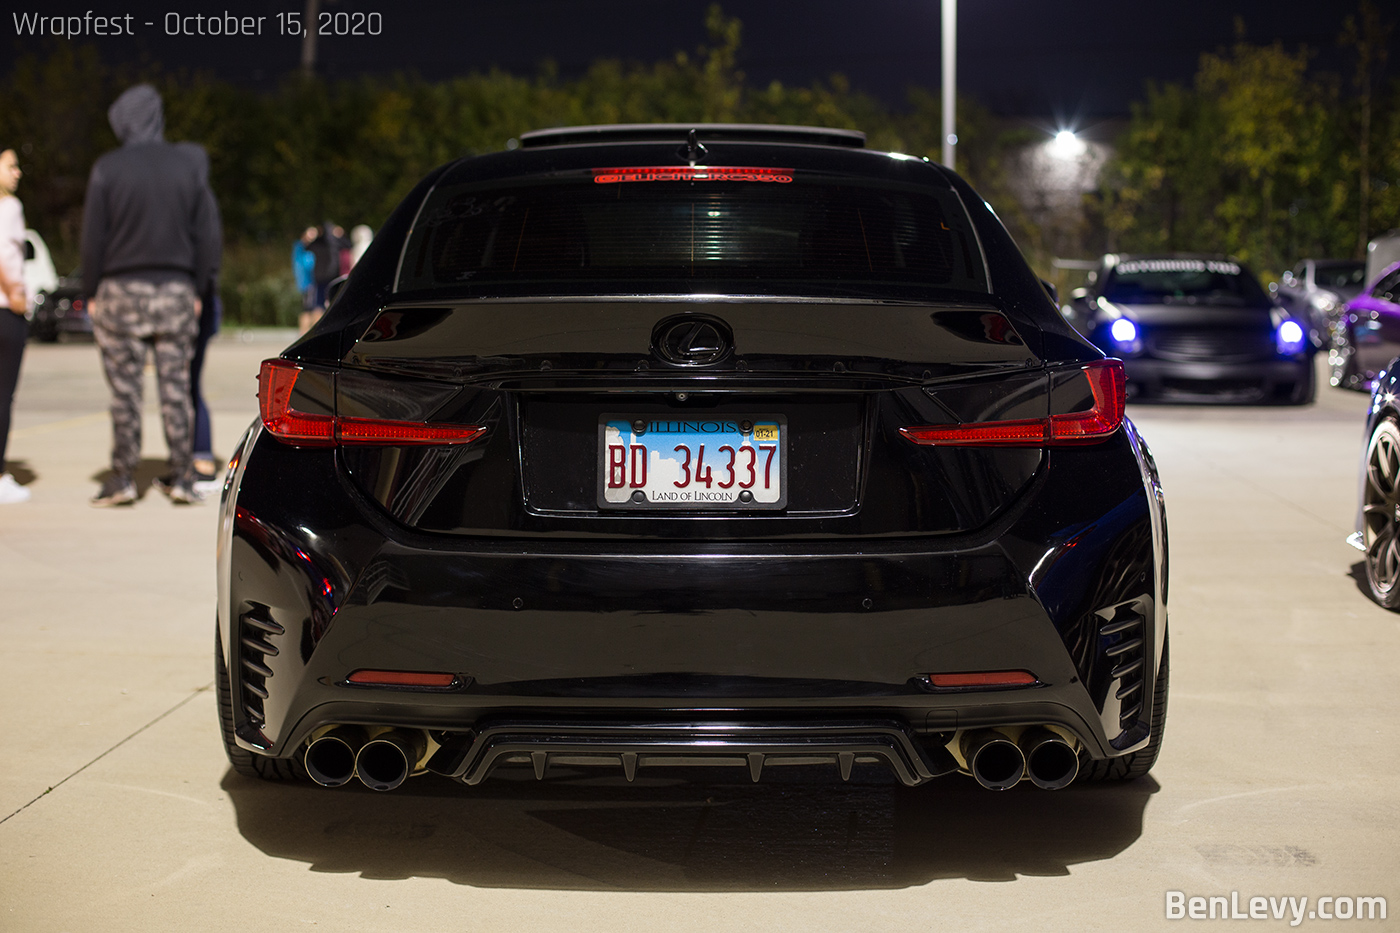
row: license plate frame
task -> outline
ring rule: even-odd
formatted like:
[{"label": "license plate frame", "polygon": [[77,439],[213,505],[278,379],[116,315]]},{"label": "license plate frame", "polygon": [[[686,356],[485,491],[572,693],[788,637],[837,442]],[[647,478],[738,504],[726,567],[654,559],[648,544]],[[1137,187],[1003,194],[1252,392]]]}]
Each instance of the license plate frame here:
[{"label": "license plate frame", "polygon": [[[597,503],[600,509],[654,512],[686,510],[708,512],[775,511],[787,508],[789,430],[786,416],[768,413],[683,416],[612,413],[601,413],[598,423],[597,468]],[[709,484],[699,478],[708,470]],[[689,476],[689,482],[683,486],[676,484]]]}]

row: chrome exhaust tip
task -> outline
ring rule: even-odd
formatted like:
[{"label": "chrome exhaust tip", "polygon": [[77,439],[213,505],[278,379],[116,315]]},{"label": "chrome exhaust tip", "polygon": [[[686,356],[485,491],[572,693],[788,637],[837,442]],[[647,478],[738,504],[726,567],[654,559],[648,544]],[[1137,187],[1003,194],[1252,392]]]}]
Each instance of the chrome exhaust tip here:
[{"label": "chrome exhaust tip", "polygon": [[1039,788],[1046,790],[1058,790],[1069,786],[1077,776],[1079,768],[1079,756],[1077,747],[1052,730],[1042,727],[1028,729],[1022,736],[1020,746],[1026,761],[1027,772],[1032,782]]},{"label": "chrome exhaust tip", "polygon": [[347,726],[338,726],[323,734],[308,745],[303,757],[303,763],[308,776],[319,785],[327,787],[337,787],[348,783],[355,775],[357,754],[364,739],[363,731],[359,727]]},{"label": "chrome exhaust tip", "polygon": [[355,757],[354,773],[365,786],[377,791],[390,791],[400,786],[412,772],[423,752],[423,745],[421,737],[391,729],[363,743]]},{"label": "chrome exhaust tip", "polygon": [[1006,790],[1016,785],[1026,773],[1026,758],[1016,743],[1003,734],[990,730],[984,730],[963,735],[961,746],[962,753],[972,775],[982,787],[991,790]]}]

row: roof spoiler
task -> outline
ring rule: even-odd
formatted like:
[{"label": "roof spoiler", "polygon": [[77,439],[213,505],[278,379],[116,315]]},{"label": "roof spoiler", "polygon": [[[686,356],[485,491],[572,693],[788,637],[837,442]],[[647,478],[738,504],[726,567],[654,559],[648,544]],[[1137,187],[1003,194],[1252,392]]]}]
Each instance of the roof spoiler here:
[{"label": "roof spoiler", "polygon": [[640,142],[650,141],[686,143],[692,133],[700,140],[709,141],[721,140],[835,146],[845,148],[865,148],[866,134],[859,131],[805,126],[752,124],[709,124],[653,123],[602,125],[552,128],[524,133],[519,138],[522,149],[585,143]]}]

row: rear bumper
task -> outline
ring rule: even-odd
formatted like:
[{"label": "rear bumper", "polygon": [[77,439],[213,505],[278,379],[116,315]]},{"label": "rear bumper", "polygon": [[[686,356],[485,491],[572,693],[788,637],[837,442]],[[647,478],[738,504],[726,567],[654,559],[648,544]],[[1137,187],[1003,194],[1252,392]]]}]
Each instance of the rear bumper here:
[{"label": "rear bumper", "polygon": [[1170,361],[1152,358],[1132,358],[1125,361],[1130,396],[1188,401],[1211,401],[1245,403],[1287,402],[1294,399],[1313,377],[1313,354],[1308,354],[1300,358],[1234,363]]},{"label": "rear bumper", "polygon": [[[591,757],[655,764],[709,757],[764,767],[790,759],[842,763],[847,755],[884,761],[901,780],[919,782],[950,769],[943,741],[964,729],[1050,724],[1076,737],[1092,758],[1110,757],[1142,747],[1151,708],[1127,714],[1133,695],[1149,697],[1161,639],[1156,597],[1163,589],[1148,497],[1140,474],[1111,461],[1134,453],[1124,438],[1113,452],[1100,447],[1055,452],[1063,468],[1047,470],[1023,499],[975,535],[900,540],[723,542],[480,540],[421,535],[392,526],[330,469],[321,481],[243,483],[244,473],[265,449],[275,476],[294,459],[314,470],[332,467],[330,454],[257,446],[240,463],[224,513],[220,614],[240,746],[267,756],[296,756],[316,731],[341,723],[420,730],[461,759],[429,766],[459,780],[476,781],[501,761]],[[924,676],[932,673],[1026,669],[1037,676],[1034,686],[961,691],[936,691]],[[450,672],[457,681],[441,690],[357,686],[346,681],[358,669]],[[1105,649],[1132,636],[1143,643],[1134,672]]]}]

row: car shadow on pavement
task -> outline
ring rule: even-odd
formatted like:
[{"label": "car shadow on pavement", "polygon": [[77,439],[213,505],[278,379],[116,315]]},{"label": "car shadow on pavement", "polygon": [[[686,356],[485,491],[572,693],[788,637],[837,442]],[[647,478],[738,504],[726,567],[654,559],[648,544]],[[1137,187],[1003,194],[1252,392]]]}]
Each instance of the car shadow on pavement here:
[{"label": "car shadow on pavement", "polygon": [[430,776],[414,779],[395,792],[377,793],[356,785],[331,790],[304,783],[261,782],[228,772],[222,786],[234,803],[240,834],[269,856],[309,863],[313,871],[354,872],[375,879],[434,877],[472,886],[584,890],[677,891],[800,891],[898,888],[945,878],[1011,882],[1021,875],[1067,876],[1071,865],[1114,857],[1140,837],[1145,804],[1159,786],[1153,779],[1075,787],[1051,793],[1025,785],[997,794],[957,775],[909,789],[877,772],[842,783],[821,769],[791,768],[761,783],[715,783],[713,769],[636,780],[558,769],[541,781],[504,771],[473,788]]}]

